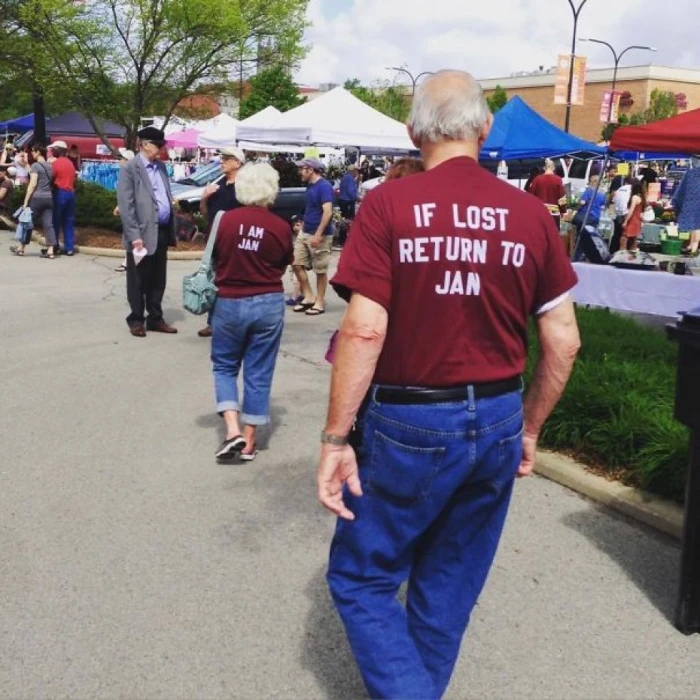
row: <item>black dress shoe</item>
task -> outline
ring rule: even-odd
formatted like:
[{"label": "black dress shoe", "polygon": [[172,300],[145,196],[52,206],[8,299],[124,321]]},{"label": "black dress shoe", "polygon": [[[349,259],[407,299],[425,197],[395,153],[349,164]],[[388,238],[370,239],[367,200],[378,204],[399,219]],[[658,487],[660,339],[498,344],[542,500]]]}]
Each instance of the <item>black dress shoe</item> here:
[{"label": "black dress shoe", "polygon": [[164,322],[161,322],[147,327],[149,331],[170,334],[175,334],[179,331],[177,329],[169,325]]},{"label": "black dress shoe", "polygon": [[132,336],[137,337],[145,338],[147,334],[145,329],[142,324],[135,324],[130,326],[130,332]]}]

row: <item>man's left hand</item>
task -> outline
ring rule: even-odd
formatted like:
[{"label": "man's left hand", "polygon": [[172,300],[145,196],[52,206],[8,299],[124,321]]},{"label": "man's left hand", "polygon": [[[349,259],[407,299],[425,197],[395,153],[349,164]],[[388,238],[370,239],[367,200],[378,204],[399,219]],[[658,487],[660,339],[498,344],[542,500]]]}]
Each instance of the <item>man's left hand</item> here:
[{"label": "man's left hand", "polygon": [[342,447],[324,444],[322,449],[317,479],[319,501],[324,507],[339,517],[349,520],[354,520],[355,516],[346,506],[343,500],[343,485],[347,484],[350,493],[358,497],[362,496],[362,492],[355,453],[352,447],[348,445]]}]

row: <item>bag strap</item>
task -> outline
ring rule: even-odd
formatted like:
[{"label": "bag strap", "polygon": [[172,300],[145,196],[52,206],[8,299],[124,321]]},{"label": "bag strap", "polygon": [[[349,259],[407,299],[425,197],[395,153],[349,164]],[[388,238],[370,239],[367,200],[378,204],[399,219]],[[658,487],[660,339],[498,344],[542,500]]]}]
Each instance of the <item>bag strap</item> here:
[{"label": "bag strap", "polygon": [[203,254],[200,267],[204,269],[208,268],[210,265],[216,238],[221,219],[226,211],[221,210],[216,215],[213,221],[208,241]]}]

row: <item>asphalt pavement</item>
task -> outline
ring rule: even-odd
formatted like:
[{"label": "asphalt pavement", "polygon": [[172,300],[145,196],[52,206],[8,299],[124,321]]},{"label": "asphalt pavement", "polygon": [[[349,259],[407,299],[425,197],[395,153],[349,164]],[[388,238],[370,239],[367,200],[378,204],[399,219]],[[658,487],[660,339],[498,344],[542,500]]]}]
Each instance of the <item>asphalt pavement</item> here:
[{"label": "asphalt pavement", "polygon": [[[217,465],[213,456],[222,434],[214,403],[207,341],[195,336],[203,321],[180,310],[180,281],[197,263],[170,263],[165,319],[180,328],[177,336],[151,334],[145,339],[131,338],[126,329],[125,277],[111,270],[119,260],[107,258],[40,259],[35,245],[23,260],[8,253],[9,233],[0,233],[1,397],[0,436],[0,697],[13,699],[74,698],[361,698],[364,691],[325,587],[324,570],[333,522],[316,504],[314,480],[319,432],[325,417],[329,371],[323,357],[328,339],[341,320],[342,304],[331,292],[326,315],[313,319],[289,313],[273,389],[272,425],[266,433],[266,447],[253,464]],[[674,542],[619,517],[544,479],[533,478],[519,482],[499,554],[463,645],[448,697],[481,699],[546,698],[700,698],[700,636],[683,637],[672,625],[680,550]]]}]

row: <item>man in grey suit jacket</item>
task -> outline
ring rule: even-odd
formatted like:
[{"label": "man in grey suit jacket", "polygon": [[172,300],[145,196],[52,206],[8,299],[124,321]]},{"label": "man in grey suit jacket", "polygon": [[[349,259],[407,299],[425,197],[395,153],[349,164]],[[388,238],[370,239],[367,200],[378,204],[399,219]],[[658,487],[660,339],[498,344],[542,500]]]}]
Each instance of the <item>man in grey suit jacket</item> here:
[{"label": "man in grey suit jacket", "polygon": [[[126,320],[132,335],[136,337],[145,337],[147,331],[176,334],[177,330],[164,322],[162,308],[162,302],[167,280],[167,248],[176,244],[175,221],[170,184],[165,167],[158,158],[160,150],[165,143],[164,132],[154,127],[147,127],[138,132],[140,147],[140,152],[121,169],[117,192],[118,206],[123,226],[123,241],[127,256],[127,296],[131,311]],[[145,257],[140,258],[145,248]]]}]

